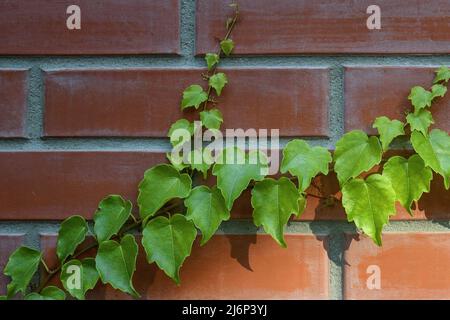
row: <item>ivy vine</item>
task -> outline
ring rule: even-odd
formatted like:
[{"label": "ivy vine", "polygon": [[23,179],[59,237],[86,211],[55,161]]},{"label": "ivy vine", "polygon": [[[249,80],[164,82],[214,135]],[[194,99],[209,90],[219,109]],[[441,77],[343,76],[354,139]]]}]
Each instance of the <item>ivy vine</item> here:
[{"label": "ivy vine", "polygon": [[[450,71],[448,67],[441,67],[437,72],[432,87],[428,90],[418,86],[412,88],[409,98],[413,107],[406,117],[406,123],[384,117],[376,118],[372,126],[378,130],[378,136],[368,136],[364,131],[356,130],[344,134],[337,143],[334,153],[320,146],[311,147],[305,140],[296,139],[289,142],[284,149],[279,177],[271,178],[263,174],[268,165],[265,155],[256,151],[248,152],[237,147],[227,148],[215,158],[202,150],[189,150],[186,163],[177,161],[168,153],[170,164],[159,164],[146,171],[140,184],[138,200],[139,216],[134,216],[132,202],[117,195],[110,195],[101,201],[93,219],[93,233],[83,216],[72,216],[62,222],[58,233],[56,253],[59,263],[55,270],[48,267],[41,252],[27,247],[20,247],[11,255],[4,271],[12,280],[7,287],[7,294],[0,299],[11,299],[22,293],[26,299],[66,299],[66,292],[76,299],[85,299],[85,295],[100,281],[135,297],[140,297],[132,282],[139,250],[135,235],[137,231],[142,234],[142,244],[149,263],[154,263],[179,285],[180,269],[189,254],[198,233],[197,229],[201,231],[201,245],[206,245],[222,222],[228,220],[235,201],[245,190],[250,189],[254,224],[263,228],[280,246],[285,247],[284,228],[293,215],[299,217],[305,208],[308,197],[319,197],[331,205],[341,201],[348,220],[380,246],[382,242],[382,229],[396,212],[395,205],[397,201],[410,213],[423,194],[429,192],[434,172],[442,176],[447,190],[450,186],[450,138],[447,132],[429,127],[434,123],[430,110],[432,103],[446,94]],[[226,21],[226,34],[219,44],[219,52],[206,54],[207,72],[202,75],[207,84],[207,89],[198,84],[189,85],[182,94],[181,109],[200,109],[199,115],[203,129],[186,119],[180,119],[171,126],[168,136],[174,148],[180,148],[190,141],[196,130],[219,130],[223,121],[222,113],[216,107],[217,101],[228,81],[226,74],[217,70],[220,60],[232,53],[234,45],[231,35],[239,16],[238,4],[232,4],[234,15]],[[327,175],[332,171],[336,172],[342,196],[309,194],[308,190],[317,175]],[[409,137],[414,152],[409,158],[399,156],[385,157],[393,140],[401,136]],[[39,287],[29,290],[30,282],[40,266],[44,273]],[[246,161],[242,163],[218,162],[218,158],[237,157]],[[58,275],[65,291],[48,283]],[[210,188],[207,181],[210,171],[218,184]],[[179,136],[176,129],[184,129],[190,135]],[[95,257],[81,258],[94,249]],[[90,234],[94,241],[87,245],[85,240]],[[194,158],[202,159],[199,164]]]}]

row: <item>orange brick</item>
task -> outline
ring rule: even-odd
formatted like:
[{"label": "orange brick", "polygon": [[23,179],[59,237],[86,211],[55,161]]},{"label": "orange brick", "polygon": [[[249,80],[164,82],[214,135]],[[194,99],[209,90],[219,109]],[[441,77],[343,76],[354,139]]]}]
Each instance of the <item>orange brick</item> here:
[{"label": "orange brick", "polygon": [[[216,235],[203,247],[199,247],[198,241],[194,245],[192,255],[186,261],[181,270],[182,285],[178,287],[161,271],[154,264],[150,265],[146,262],[145,253],[141,250],[138,258],[137,269],[133,282],[137,291],[141,294],[143,299],[323,299],[328,297],[328,263],[326,250],[327,242],[326,238],[318,238],[313,235],[287,235],[286,240],[288,245],[287,249],[280,248],[269,235]],[[99,286],[90,294],[90,298],[101,299],[121,299],[130,297],[107,286]],[[46,253],[46,259],[50,265],[55,265],[55,258],[54,249],[56,238],[50,235],[43,235],[41,244]]]},{"label": "orange brick", "polygon": [[[393,233],[383,235],[383,247],[377,247],[369,238],[362,236],[356,239],[351,235],[346,235],[348,248],[344,252],[344,295],[346,299],[450,299],[450,277],[448,271],[450,267],[450,233]],[[378,266],[380,271],[381,289],[375,289],[369,290],[367,286],[367,279],[372,273],[367,272],[368,266]]]}]

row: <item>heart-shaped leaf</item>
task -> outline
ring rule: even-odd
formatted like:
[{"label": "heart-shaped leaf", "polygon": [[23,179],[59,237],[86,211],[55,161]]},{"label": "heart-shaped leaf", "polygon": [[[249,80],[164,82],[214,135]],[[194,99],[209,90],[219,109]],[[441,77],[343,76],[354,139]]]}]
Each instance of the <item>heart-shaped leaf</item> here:
[{"label": "heart-shaped leaf", "polygon": [[140,209],[140,215],[144,220],[144,225],[148,218],[154,215],[165,203],[174,198],[184,198],[189,195],[191,188],[192,181],[188,174],[181,174],[172,165],[162,164],[163,165],[158,165],[146,171],[144,175],[144,178],[139,185],[139,193],[137,201]]},{"label": "heart-shaped leaf", "polygon": [[185,259],[190,255],[192,246],[197,234],[197,231],[192,221],[188,221],[183,215],[176,214],[169,218],[160,216],[155,218],[148,222],[143,231],[142,244],[147,254],[148,263],[156,262],[159,268],[163,271],[178,284],[180,283],[179,271]]}]

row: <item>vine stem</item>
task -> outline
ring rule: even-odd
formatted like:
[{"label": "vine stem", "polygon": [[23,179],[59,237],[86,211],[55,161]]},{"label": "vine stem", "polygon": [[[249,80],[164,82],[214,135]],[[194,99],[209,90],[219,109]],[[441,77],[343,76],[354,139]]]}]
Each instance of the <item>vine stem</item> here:
[{"label": "vine stem", "polygon": [[328,199],[328,197],[317,195],[309,193],[306,193],[306,197],[310,197],[319,199],[324,200]]},{"label": "vine stem", "polygon": [[[50,282],[57,273],[61,271],[63,263],[59,263],[55,269],[51,270],[47,265],[43,259],[40,260],[42,264],[47,273],[47,275],[36,290],[37,293],[40,293],[45,286]],[[227,31],[225,37],[221,40],[227,40],[229,39],[236,24],[239,16],[239,9],[237,3],[233,4],[235,11],[232,20],[228,23],[227,27]],[[125,226],[120,230],[115,238],[120,238],[125,233],[141,226],[143,222],[143,219],[137,219],[136,217],[132,216],[133,223],[129,225]],[[87,252],[99,246],[97,240],[79,251],[75,254],[71,256],[71,259],[75,259]],[[171,210],[177,207],[182,203],[176,202],[172,204],[164,207],[159,210],[155,215],[166,214],[170,217],[170,210]],[[212,86],[208,85],[207,98],[203,105],[203,110],[206,110],[207,106],[210,101],[210,97],[212,92]],[[212,70],[207,72],[207,79],[216,74],[217,64],[213,66]],[[220,44],[217,55],[220,57],[223,51]]]},{"label": "vine stem", "polygon": [[[237,22],[239,15],[239,9],[237,3],[234,3],[235,11],[234,17],[232,19],[227,28],[227,32],[225,36],[222,40],[227,40],[229,39],[234,28]],[[206,111],[209,101],[210,103],[210,98],[212,91],[212,86],[208,84],[207,97],[207,98],[203,104],[202,109]],[[207,75],[207,79],[214,75],[216,74],[217,67],[216,63],[211,70],[212,74],[210,76],[210,71],[208,71]],[[217,54],[220,57],[223,51],[219,43],[219,48]]]},{"label": "vine stem", "polygon": [[50,273],[51,271],[45,262],[45,261],[42,257],[41,260],[40,260],[45,269],[47,273]]},{"label": "vine stem", "polygon": [[[44,279],[36,290],[37,294],[41,292],[53,278],[56,274],[60,272],[62,268],[64,263],[59,263],[55,269],[51,270],[46,263],[44,259],[40,259],[42,264],[47,273],[46,277]],[[143,222],[143,219],[137,219],[133,216],[134,223],[123,227],[114,238],[121,238],[125,233],[141,226]],[[71,259],[75,259],[79,257],[89,251],[93,249],[98,247],[99,245],[97,241],[95,241],[85,247],[75,254],[70,257]],[[166,213],[170,215],[169,211],[181,205],[181,200],[171,204],[160,209],[154,216],[164,213]]]}]

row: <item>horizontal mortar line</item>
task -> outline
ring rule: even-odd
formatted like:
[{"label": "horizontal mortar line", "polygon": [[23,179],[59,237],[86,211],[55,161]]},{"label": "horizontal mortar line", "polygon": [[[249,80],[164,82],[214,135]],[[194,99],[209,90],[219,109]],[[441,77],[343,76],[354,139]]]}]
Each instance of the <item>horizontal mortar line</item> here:
[{"label": "horizontal mortar line", "polygon": [[127,152],[128,151],[157,151],[166,152],[171,150],[171,146],[168,139],[151,138],[147,139],[141,138],[98,138],[86,139],[51,139],[49,140],[33,139],[28,140],[24,139],[0,139],[0,151],[10,151],[21,150],[25,151],[74,150],[88,150],[109,151],[114,150]]},{"label": "horizontal mortar line", "polygon": [[[21,150],[30,151],[34,150],[38,151],[43,150],[96,150],[103,151],[119,149],[118,151],[150,150],[167,152],[171,150],[171,146],[169,142],[168,138],[119,138],[99,137],[97,138],[54,138],[46,140],[42,139],[7,139],[9,138],[0,139],[0,151],[10,151]],[[280,148],[284,148],[288,142],[294,139],[302,139],[307,141],[313,145],[320,145],[329,148],[333,148],[329,139],[323,138],[299,137],[294,137],[290,138],[280,138],[279,142]],[[270,146],[270,139],[268,139],[268,145]],[[248,142],[246,145],[249,146]]]},{"label": "horizontal mortar line", "polygon": [[[205,67],[205,65],[203,57],[159,57],[123,56],[119,57],[109,56],[97,56],[93,57],[89,56],[54,56],[32,57],[21,56],[15,57],[4,57],[0,56],[0,68],[17,67],[31,67],[36,66],[46,69],[69,69],[96,68],[115,69],[138,68],[144,67],[155,68],[184,68]],[[323,56],[319,55],[291,56],[232,56],[225,58],[221,61],[221,67],[249,66],[254,67],[287,67],[292,66],[315,67],[330,67],[338,65],[357,65],[361,64],[365,65],[420,66],[434,66],[442,64],[450,64],[450,54],[446,55],[435,55],[413,56],[402,55],[376,56],[354,56],[350,55],[340,56]]]},{"label": "horizontal mortar line", "polygon": [[[344,233],[356,233],[357,231],[353,224],[342,220],[325,220],[323,221],[290,221],[285,230],[285,235],[293,234],[326,235]],[[392,221],[385,228],[383,234],[409,232],[450,233],[450,218],[449,220],[437,221],[426,220],[416,221]],[[9,232],[7,233],[34,232],[53,232],[58,230],[61,221],[53,220],[22,220],[18,221],[0,221],[0,233]],[[250,219],[239,219],[237,220],[231,220],[223,222],[216,234],[265,234],[263,227],[256,227]]]},{"label": "horizontal mortar line", "polygon": [[[357,230],[354,224],[341,220],[323,220],[321,221],[290,221],[285,230],[285,234],[317,234],[322,235],[341,233],[357,233]],[[384,233],[408,232],[437,232],[450,233],[450,218],[449,220],[435,221],[430,220],[392,221],[383,230]],[[264,233],[264,229],[255,227],[250,220],[236,220],[224,222],[221,226],[220,232],[226,233],[235,232],[250,232]]]},{"label": "horizontal mortar line", "polygon": [[[71,150],[108,151],[156,151],[167,152],[173,150],[167,138],[102,138],[79,138],[75,139],[69,138],[64,138],[52,140],[46,140],[32,139],[28,140],[22,139],[16,139],[0,138],[0,151],[53,151]],[[331,138],[327,139],[323,138],[299,137],[292,137],[290,138],[280,138],[279,143],[280,149],[284,149],[289,142],[295,139],[301,139],[306,141],[313,146],[321,146],[326,148],[332,152],[335,148],[335,141]],[[412,148],[407,144],[401,144],[390,148],[389,151],[412,151]],[[246,147],[250,146],[247,142]],[[268,143],[270,147],[270,139]]]}]

